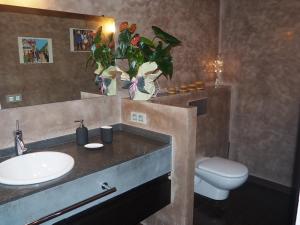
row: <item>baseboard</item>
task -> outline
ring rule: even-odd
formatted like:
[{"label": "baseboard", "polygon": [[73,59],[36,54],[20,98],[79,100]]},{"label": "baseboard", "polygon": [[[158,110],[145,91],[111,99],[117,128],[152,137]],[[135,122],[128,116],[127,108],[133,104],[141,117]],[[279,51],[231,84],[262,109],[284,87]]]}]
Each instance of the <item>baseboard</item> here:
[{"label": "baseboard", "polygon": [[251,175],[248,178],[247,182],[250,183],[254,183],[261,186],[278,191],[282,192],[286,194],[291,194],[292,192],[292,188],[284,185],[280,184],[264,179]]}]

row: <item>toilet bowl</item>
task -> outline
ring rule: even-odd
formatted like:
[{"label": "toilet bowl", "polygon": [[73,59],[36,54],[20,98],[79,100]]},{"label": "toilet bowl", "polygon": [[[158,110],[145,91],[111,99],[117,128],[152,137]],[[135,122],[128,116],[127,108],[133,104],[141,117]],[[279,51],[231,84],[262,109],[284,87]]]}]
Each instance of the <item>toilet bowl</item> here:
[{"label": "toilet bowl", "polygon": [[247,167],[240,163],[218,157],[214,157],[210,158],[202,158],[196,163],[194,185],[194,191],[199,194],[215,200],[223,200],[227,198],[230,190],[234,189],[240,186],[247,180],[248,176],[248,171]]}]

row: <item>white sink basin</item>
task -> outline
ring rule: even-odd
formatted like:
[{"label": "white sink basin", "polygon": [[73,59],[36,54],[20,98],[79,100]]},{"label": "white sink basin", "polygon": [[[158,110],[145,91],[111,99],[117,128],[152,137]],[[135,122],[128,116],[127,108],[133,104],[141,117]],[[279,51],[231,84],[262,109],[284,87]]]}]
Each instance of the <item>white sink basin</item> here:
[{"label": "white sink basin", "polygon": [[74,164],[74,159],[67,154],[58,152],[52,152],[41,152],[31,153],[19,156],[12,158],[0,163],[0,183],[4,184],[15,185],[23,185],[34,184],[43,182],[51,180],[59,177],[67,173],[73,168]]}]

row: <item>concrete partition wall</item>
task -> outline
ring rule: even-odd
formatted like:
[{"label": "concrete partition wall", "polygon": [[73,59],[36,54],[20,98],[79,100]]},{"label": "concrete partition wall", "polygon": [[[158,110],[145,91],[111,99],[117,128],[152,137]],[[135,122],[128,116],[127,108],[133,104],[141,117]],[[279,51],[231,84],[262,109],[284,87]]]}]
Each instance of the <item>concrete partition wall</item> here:
[{"label": "concrete partition wall", "polygon": [[24,142],[27,143],[74,133],[79,124],[74,124],[74,120],[78,120],[83,119],[86,125],[89,129],[98,128],[102,125],[120,123],[120,99],[116,96],[112,97],[106,97],[94,98],[56,103],[24,107],[15,108],[0,110],[0,149],[14,146],[14,137],[13,133],[16,128],[16,120],[20,120],[20,129],[22,129]]},{"label": "concrete partition wall", "polygon": [[197,127],[196,150],[196,161],[201,157],[209,157],[216,156],[228,158],[229,138],[230,107],[231,90],[230,86],[223,86],[216,88],[213,86],[206,86],[205,90],[166,96],[152,99],[151,101],[157,103],[176,106],[185,108],[189,107],[189,102],[198,100],[202,100],[203,105],[199,105],[202,112],[197,117]]},{"label": "concrete partition wall", "polygon": [[[172,189],[171,204],[166,207],[149,218],[145,221],[143,223],[147,225],[192,225],[193,221],[193,216],[194,188],[193,184],[194,170],[194,166],[196,143],[196,127],[197,123],[196,110],[195,108],[183,108],[158,104],[142,101],[134,101],[126,99],[122,99],[121,105],[122,107],[122,123],[140,127],[154,131],[164,133],[172,136],[172,168],[171,179]],[[141,124],[130,121],[130,116],[131,112],[139,112],[147,114],[147,124]]]}]

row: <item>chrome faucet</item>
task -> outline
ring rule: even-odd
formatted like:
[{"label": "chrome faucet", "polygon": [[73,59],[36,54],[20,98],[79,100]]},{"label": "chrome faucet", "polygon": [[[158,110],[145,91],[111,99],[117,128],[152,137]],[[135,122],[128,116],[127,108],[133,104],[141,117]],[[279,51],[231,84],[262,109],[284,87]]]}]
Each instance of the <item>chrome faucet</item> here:
[{"label": "chrome faucet", "polygon": [[19,128],[19,122],[20,121],[16,120],[16,130],[14,134],[15,136],[15,149],[17,156],[21,155],[27,151],[27,149],[24,144],[22,136],[22,132]]}]

